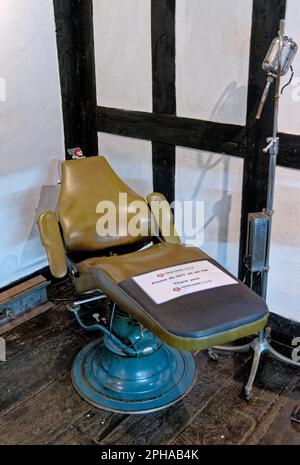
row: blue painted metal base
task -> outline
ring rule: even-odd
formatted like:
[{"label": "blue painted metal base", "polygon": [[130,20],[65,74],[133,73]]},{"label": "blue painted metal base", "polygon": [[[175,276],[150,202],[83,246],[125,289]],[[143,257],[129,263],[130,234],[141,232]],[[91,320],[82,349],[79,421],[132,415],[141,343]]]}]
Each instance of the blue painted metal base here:
[{"label": "blue painted metal base", "polygon": [[162,343],[154,352],[143,355],[142,353],[135,357],[118,353],[109,349],[103,341],[96,340],[85,347],[76,357],[72,371],[72,378],[75,389],[86,401],[98,408],[115,412],[138,414],[156,411],[167,407],[181,399],[192,387],[196,371],[196,365],[191,353],[178,351]]}]

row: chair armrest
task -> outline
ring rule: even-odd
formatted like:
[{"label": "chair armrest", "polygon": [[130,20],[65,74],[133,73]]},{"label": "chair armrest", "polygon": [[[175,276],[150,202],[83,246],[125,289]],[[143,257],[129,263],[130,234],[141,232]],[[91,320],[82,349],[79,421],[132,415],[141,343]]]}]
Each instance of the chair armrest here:
[{"label": "chair armrest", "polygon": [[66,276],[68,272],[67,260],[64,245],[59,226],[57,221],[56,214],[52,211],[45,211],[38,216],[37,221],[40,233],[42,243],[46,251],[49,263],[49,265],[52,275],[56,278],[62,278]]},{"label": "chair armrest", "polygon": [[163,238],[165,242],[172,243],[180,244],[181,242],[180,237],[179,237],[174,225],[174,218],[169,204],[167,200],[163,194],[159,193],[152,193],[147,196],[147,201],[155,221],[156,225],[159,230],[160,236]]}]

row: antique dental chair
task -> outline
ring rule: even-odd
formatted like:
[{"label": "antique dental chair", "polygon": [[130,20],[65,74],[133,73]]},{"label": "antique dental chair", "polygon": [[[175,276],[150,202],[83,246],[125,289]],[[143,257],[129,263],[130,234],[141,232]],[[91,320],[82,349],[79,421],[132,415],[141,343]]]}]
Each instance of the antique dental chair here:
[{"label": "antique dental chair", "polygon": [[[195,363],[191,352],[206,349],[257,333],[266,325],[268,310],[264,301],[243,284],[230,276],[231,284],[194,292],[157,304],[136,281],[136,277],[158,270],[158,276],[167,268],[200,262],[212,264],[229,278],[229,274],[219,265],[199,249],[181,244],[173,225],[173,218],[169,206],[162,209],[164,215],[158,215],[153,203],[165,198],[159,194],[150,194],[145,200],[134,192],[117,176],[103,156],[67,161],[62,164],[61,189],[56,213],[47,210],[38,216],[38,223],[42,241],[46,250],[52,274],[57,278],[62,278],[70,272],[78,292],[83,298],[69,307],[83,328],[99,332],[99,338],[83,348],[74,361],[72,376],[74,387],[85,400],[99,408],[117,412],[138,413],[154,411],[167,407],[182,398],[192,386],[195,376]],[[117,226],[115,234],[101,236],[97,230],[97,222],[101,216],[97,206],[100,201],[111,201],[117,208]],[[95,314],[96,322],[89,325],[83,322],[80,308],[84,303],[104,299],[109,299],[111,311],[108,323]],[[145,212],[139,223],[146,234],[132,235],[119,229],[121,215],[128,215],[128,222],[136,213],[133,207],[136,201],[142,202]],[[127,194],[127,201],[119,207],[119,194]],[[156,225],[157,233],[151,237],[151,222]],[[164,234],[166,223],[171,228],[168,235]]]}]

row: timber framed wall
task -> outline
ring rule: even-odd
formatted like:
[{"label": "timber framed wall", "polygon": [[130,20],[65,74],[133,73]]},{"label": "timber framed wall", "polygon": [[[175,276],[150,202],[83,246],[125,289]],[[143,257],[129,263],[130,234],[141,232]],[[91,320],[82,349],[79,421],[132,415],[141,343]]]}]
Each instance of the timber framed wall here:
[{"label": "timber framed wall", "polygon": [[[261,68],[261,63],[272,39],[276,36],[279,20],[285,16],[287,0],[253,0],[252,15],[252,26],[250,47],[247,113],[246,125],[229,124],[177,116],[176,111],[176,39],[175,35],[176,13],[176,0],[151,0],[152,93],[153,103],[152,111],[137,111],[97,105],[95,79],[95,60],[93,26],[93,0],[54,0],[57,29],[57,37],[63,100],[66,147],[79,145],[83,147],[87,155],[98,154],[97,139],[97,132],[150,141],[152,145],[152,162],[154,190],[162,191],[171,202],[175,198],[175,184],[176,146],[224,154],[244,159],[243,190],[242,201],[239,274],[242,278],[245,272],[242,258],[245,252],[247,216],[249,212],[261,210],[265,204],[268,166],[268,160],[262,152],[266,137],[271,134],[270,127],[272,119],[272,104],[270,98],[265,109],[261,122],[253,128],[254,115],[264,86],[266,77]],[[285,133],[280,135],[281,139],[280,153],[278,162],[279,166],[300,170],[300,136]]]}]

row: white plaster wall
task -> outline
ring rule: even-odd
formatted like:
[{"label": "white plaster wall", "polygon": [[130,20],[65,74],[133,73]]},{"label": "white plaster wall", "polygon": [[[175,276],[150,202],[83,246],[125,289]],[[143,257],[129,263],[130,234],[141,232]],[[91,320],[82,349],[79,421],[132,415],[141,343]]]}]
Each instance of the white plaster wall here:
[{"label": "white plaster wall", "polygon": [[176,19],[176,38],[177,114],[181,116],[234,124],[245,124],[246,112],[250,43],[252,12],[252,0],[177,0]]},{"label": "white plaster wall", "polygon": [[[292,83],[289,87],[285,89],[280,102],[279,121],[279,130],[282,132],[296,134],[300,134],[300,30],[299,26],[300,12],[300,0],[287,0],[286,23],[286,34],[294,39],[297,43],[299,47],[298,52],[294,60],[293,65],[295,75]],[[289,81],[290,73],[289,72],[283,79],[283,84]]]},{"label": "white plaster wall", "polygon": [[[300,171],[278,167],[276,175],[276,185],[274,206],[275,212],[273,223],[273,229],[271,245],[271,268],[269,280],[268,299],[269,306],[272,311],[292,320],[300,321],[300,217]],[[288,133],[300,134],[300,34],[299,28],[300,8],[300,0],[287,0],[286,25],[286,34],[294,38],[299,46],[299,50],[293,63],[295,74],[293,84],[286,89],[280,101],[279,124],[279,131]],[[283,80],[283,84],[289,80],[289,74]]]},{"label": "white plaster wall", "polygon": [[39,269],[48,263],[41,245],[35,224],[35,210],[39,204],[47,207],[52,206],[54,197],[44,187],[41,199],[41,190],[43,185],[54,184],[57,178],[57,160],[64,157],[63,131],[53,5],[52,0],[0,0],[0,59],[1,67],[0,72],[1,82],[6,84],[6,97],[2,91],[0,101],[0,203],[0,288]]},{"label": "white plaster wall", "polygon": [[238,268],[241,203],[241,191],[243,172],[243,160],[239,158],[180,147],[178,147],[176,154],[176,200],[185,201],[204,201],[204,242],[186,239],[187,243],[198,246],[223,265],[227,269],[237,276]]},{"label": "white plaster wall", "polygon": [[97,91],[98,105],[103,106],[121,108],[140,111],[152,111],[152,82],[151,29],[151,0],[94,0],[94,23]]},{"label": "white plaster wall", "polygon": [[99,154],[105,156],[108,161],[116,172],[131,188],[144,197],[153,191],[152,164],[152,146],[151,142],[143,140],[119,136],[103,133],[99,133]]},{"label": "white plaster wall", "polygon": [[272,311],[292,320],[300,321],[300,211],[300,171],[281,167],[277,167],[277,171],[274,207],[275,213],[273,219],[273,224],[270,261],[271,267],[268,292],[268,303]]}]

